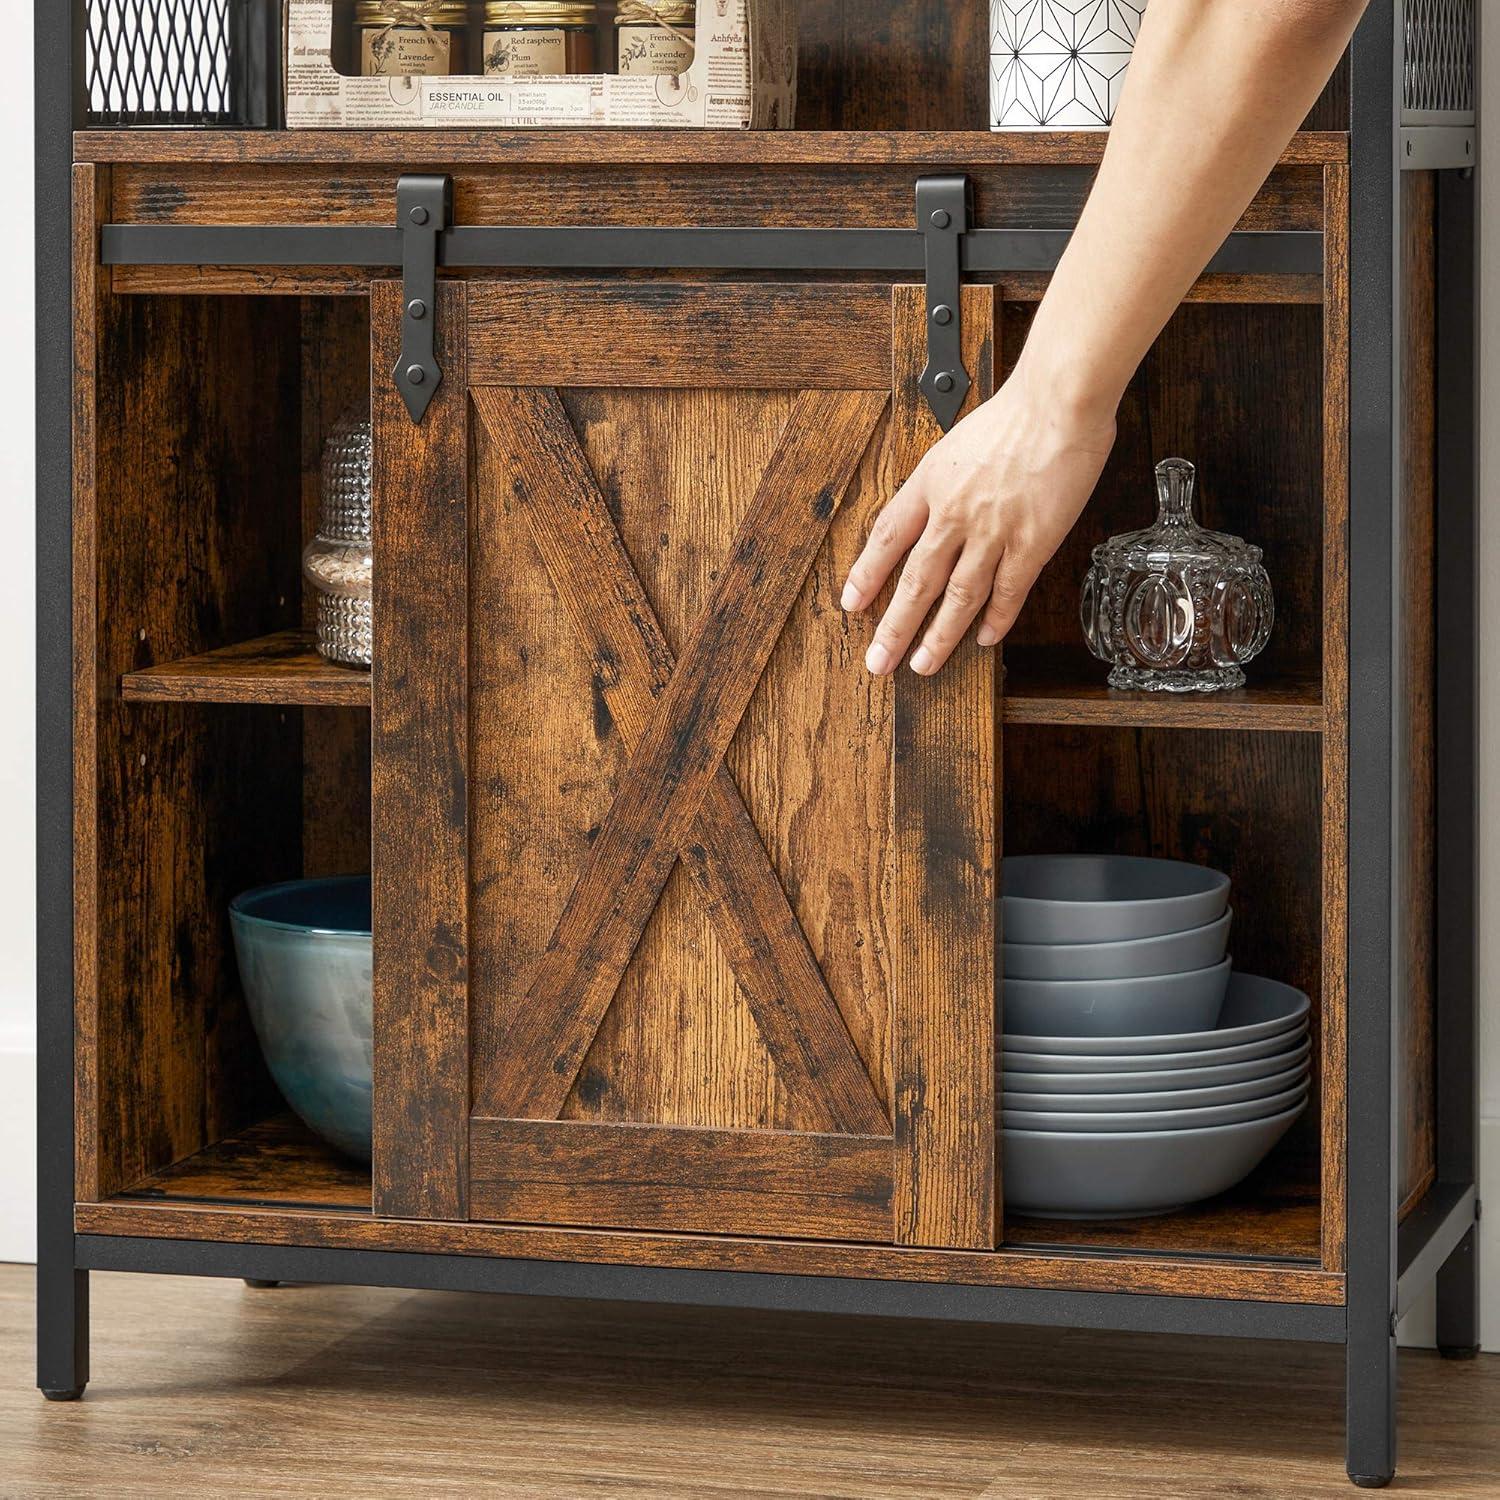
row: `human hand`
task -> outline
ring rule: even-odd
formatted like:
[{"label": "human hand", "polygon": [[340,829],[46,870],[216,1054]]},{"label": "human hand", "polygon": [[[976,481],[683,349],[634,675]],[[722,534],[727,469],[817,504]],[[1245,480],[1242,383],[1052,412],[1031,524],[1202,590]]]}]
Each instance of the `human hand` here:
[{"label": "human hand", "polygon": [[929,676],[940,669],[976,618],[982,616],[977,638],[980,646],[995,646],[1008,633],[1040,572],[1071,529],[1091,495],[1115,439],[1114,406],[1072,407],[1034,386],[1020,368],[995,396],[968,416],[932,448],[876,520],[866,546],[850,572],[841,601],[845,611],[858,614],[870,606],[904,555],[906,560],[894,595],[866,655],[866,667],[877,676],[894,671],[940,595],[943,600],[909,663],[915,672]]}]

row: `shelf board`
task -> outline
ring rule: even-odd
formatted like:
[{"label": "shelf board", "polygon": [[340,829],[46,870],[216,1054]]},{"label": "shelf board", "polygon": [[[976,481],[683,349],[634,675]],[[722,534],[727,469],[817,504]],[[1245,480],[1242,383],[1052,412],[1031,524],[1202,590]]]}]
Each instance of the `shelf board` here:
[{"label": "shelf board", "polygon": [[1255,679],[1243,690],[1210,694],[1163,694],[1117,691],[1106,686],[1107,669],[1082,649],[1013,648],[1005,652],[1005,677],[1002,713],[1005,724],[1029,724],[1196,729],[1225,729],[1321,733],[1325,721],[1319,681],[1310,675]]},{"label": "shelf board", "polygon": [[[1303,1139],[1301,1148],[1281,1149],[1241,1187],[1204,1205],[1162,1217],[1098,1223],[1028,1220],[1008,1216],[1002,1257],[1036,1252],[1089,1257],[1144,1257],[1160,1262],[1241,1262],[1295,1268],[1316,1265],[1320,1252],[1320,1222],[1316,1159]],[[371,1170],[333,1152],[288,1112],[260,1122],[154,1175],[110,1201],[114,1204],[222,1211],[226,1209],[370,1216],[371,1212]],[[496,1233],[502,1226],[474,1225],[475,1234]],[[744,1243],[730,1238],[709,1237],[712,1244]],[[588,1238],[601,1232],[582,1229],[571,1232]]]},{"label": "shelf board", "polygon": [[[136,128],[76,132],[74,139],[75,160],[92,162],[315,163],[376,163],[407,167],[417,158],[435,165],[582,164],[661,165],[742,165],[973,164],[1094,165],[1102,158],[1107,132],[873,131],[716,131],[673,128],[293,130],[226,131]],[[1283,152],[1279,165],[1314,166],[1341,163],[1349,158],[1346,132],[1299,132]]]},{"label": "shelf board", "polygon": [[1231,1258],[1294,1264],[1317,1264],[1321,1254],[1321,1212],[1316,1161],[1305,1138],[1301,1144],[1279,1147],[1261,1168],[1237,1188],[1210,1201],[1167,1215],[1130,1220],[1096,1222],[1028,1219],[1008,1215],[1005,1221],[1005,1246],[1012,1250],[1215,1259]]},{"label": "shelf board", "polygon": [[179,702],[308,706],[369,706],[371,689],[368,671],[331,662],[317,653],[308,634],[298,631],[286,631],[130,673],[121,678],[121,697],[130,702]]},{"label": "shelf board", "polygon": [[252,1126],[154,1175],[118,1197],[119,1201],[249,1207],[264,1209],[336,1211],[369,1214],[372,1210],[372,1181],[370,1169],[330,1149],[289,1112]]}]

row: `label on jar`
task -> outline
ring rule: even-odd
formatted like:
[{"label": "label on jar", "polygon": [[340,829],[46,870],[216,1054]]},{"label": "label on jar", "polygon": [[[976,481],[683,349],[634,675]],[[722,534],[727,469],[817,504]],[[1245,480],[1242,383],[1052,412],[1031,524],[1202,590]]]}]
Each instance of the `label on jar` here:
[{"label": "label on jar", "polygon": [[681,37],[657,24],[649,23],[629,24],[618,27],[618,74],[678,75],[687,71],[694,60],[693,27],[678,27]]},{"label": "label on jar", "polygon": [[438,28],[430,30],[420,27],[365,27],[362,32],[361,71],[364,76],[435,76],[451,74],[451,32]]},{"label": "label on jar", "polygon": [[486,31],[484,45],[484,70],[486,75],[521,77],[564,76],[570,72],[567,63],[567,33],[561,29],[506,29]]}]

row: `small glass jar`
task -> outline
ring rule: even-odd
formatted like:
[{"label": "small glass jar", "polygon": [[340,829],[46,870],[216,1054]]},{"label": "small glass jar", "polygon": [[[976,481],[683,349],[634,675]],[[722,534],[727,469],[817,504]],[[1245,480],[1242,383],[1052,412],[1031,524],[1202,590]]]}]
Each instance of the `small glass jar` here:
[{"label": "small glass jar", "polygon": [[321,654],[336,662],[369,667],[372,661],[372,476],[373,450],[371,425],[367,420],[346,417],[331,433],[323,453],[320,517],[317,534],[303,553],[303,573],[317,594],[317,647]]},{"label": "small glass jar", "polygon": [[1112,667],[1108,681],[1113,688],[1173,692],[1210,692],[1244,686],[1243,666],[1265,647],[1274,622],[1273,594],[1260,549],[1237,537],[1199,527],[1191,511],[1196,469],[1184,459],[1168,459],[1156,467],[1160,514],[1152,527],[1115,537],[1093,549],[1093,565],[1084,582],[1081,601],[1082,630],[1092,652]]},{"label": "small glass jar", "polygon": [[356,9],[360,71],[363,76],[459,76],[469,71],[469,20],[467,0],[361,0]]},{"label": "small glass jar", "polygon": [[564,0],[488,0],[485,9],[483,48],[483,70],[486,76],[539,77],[594,74],[598,71],[595,4],[590,3],[568,3]]},{"label": "small glass jar", "polygon": [[619,0],[615,21],[618,41],[618,73],[622,75],[679,75],[687,71],[695,58],[696,6],[689,0]]}]

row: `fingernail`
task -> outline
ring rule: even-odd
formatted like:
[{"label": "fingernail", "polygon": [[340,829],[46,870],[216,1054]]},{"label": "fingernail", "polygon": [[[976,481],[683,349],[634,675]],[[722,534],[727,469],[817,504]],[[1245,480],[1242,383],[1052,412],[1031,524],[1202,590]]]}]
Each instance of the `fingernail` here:
[{"label": "fingernail", "polygon": [[927,675],[934,667],[932,654],[924,645],[914,653],[910,661],[911,670],[920,675]]},{"label": "fingernail", "polygon": [[852,582],[848,582],[845,586],[841,598],[841,608],[846,612],[860,609],[862,602],[862,596],[860,592]]},{"label": "fingernail", "polygon": [[886,647],[877,643],[871,645],[867,652],[866,659],[867,669],[874,675],[884,675],[890,672],[894,663],[891,654]]},{"label": "fingernail", "polygon": [[998,644],[1001,638],[998,630],[993,625],[985,624],[979,630],[976,637],[978,645],[982,647],[992,647]]}]

